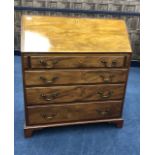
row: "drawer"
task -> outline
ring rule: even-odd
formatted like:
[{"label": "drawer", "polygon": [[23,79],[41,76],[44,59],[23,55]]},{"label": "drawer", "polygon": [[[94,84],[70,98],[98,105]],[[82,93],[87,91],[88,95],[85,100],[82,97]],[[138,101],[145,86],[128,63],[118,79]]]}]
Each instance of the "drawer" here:
[{"label": "drawer", "polygon": [[69,86],[64,86],[44,87],[40,87],[26,88],[26,96],[27,104],[30,105],[48,104],[53,103],[65,103],[69,102],[88,101],[98,101],[111,100],[122,99],[124,94],[124,89],[125,85],[123,84],[115,84],[113,85],[108,84],[104,85],[89,85]]},{"label": "drawer", "polygon": [[25,71],[25,83],[27,86],[42,85],[54,85],[73,84],[89,84],[94,83],[98,84],[107,83],[122,83],[126,81],[127,75],[127,70],[115,70],[97,69],[93,69],[91,70],[59,70],[33,71]]},{"label": "drawer", "polygon": [[108,56],[32,56],[30,57],[31,63],[31,68],[91,68],[112,68],[110,67],[116,68],[125,67],[126,61],[126,56],[114,56],[110,55]]},{"label": "drawer", "polygon": [[117,101],[113,102],[105,102],[101,103],[97,102],[91,103],[69,104],[45,106],[29,107],[27,108],[28,122],[29,125],[45,124],[63,122],[82,121],[91,120],[100,119],[117,118],[121,116],[121,111],[122,103]]}]

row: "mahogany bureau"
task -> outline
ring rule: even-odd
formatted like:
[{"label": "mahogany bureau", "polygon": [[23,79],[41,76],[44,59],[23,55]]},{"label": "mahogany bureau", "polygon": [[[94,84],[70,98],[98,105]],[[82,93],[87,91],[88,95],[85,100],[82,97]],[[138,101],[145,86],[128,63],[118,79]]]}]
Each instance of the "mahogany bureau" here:
[{"label": "mahogany bureau", "polygon": [[21,42],[21,48],[23,72],[24,97],[25,99],[25,123],[24,132],[26,137],[30,137],[34,130],[50,127],[59,126],[79,124],[105,122],[114,123],[119,128],[123,126],[123,120],[122,116],[123,110],[123,106],[130,62],[132,52],[125,23],[123,20],[104,19],[82,18],[60,17],[38,16],[23,16],[22,19]]}]

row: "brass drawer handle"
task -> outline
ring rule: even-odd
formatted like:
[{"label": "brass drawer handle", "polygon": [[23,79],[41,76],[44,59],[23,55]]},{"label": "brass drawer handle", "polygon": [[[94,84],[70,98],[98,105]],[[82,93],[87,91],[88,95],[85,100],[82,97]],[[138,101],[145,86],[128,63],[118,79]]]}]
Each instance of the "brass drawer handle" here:
[{"label": "brass drawer handle", "polygon": [[[115,67],[117,66],[117,61],[113,60],[111,64],[111,66],[108,67]],[[104,60],[101,60],[101,63],[104,64],[105,67],[107,67],[109,66],[107,66],[108,62]]]},{"label": "brass drawer handle", "polygon": [[44,77],[40,76],[40,81],[41,79],[44,83],[49,84],[53,83],[54,82],[58,79],[58,77],[54,77],[50,80],[48,80]]},{"label": "brass drawer handle", "polygon": [[101,115],[105,116],[105,115],[109,114],[109,110],[103,110],[105,111],[98,109],[97,108],[96,112]]},{"label": "brass drawer handle", "polygon": [[101,60],[101,63],[104,64],[105,67],[107,67],[107,62],[105,60]]},{"label": "brass drawer handle", "polygon": [[42,117],[46,120],[50,120],[54,118],[57,114],[49,114],[51,115],[47,114],[41,114]]},{"label": "brass drawer handle", "polygon": [[59,61],[57,59],[53,59],[55,60],[52,60],[52,64],[54,65],[58,63]]},{"label": "brass drawer handle", "polygon": [[[41,60],[39,61],[42,66],[47,66],[49,64],[47,63],[48,59],[47,61],[43,60]],[[52,65],[54,65],[58,63],[58,61],[59,60],[55,59],[53,60],[52,61]]]},{"label": "brass drawer handle", "polygon": [[52,100],[56,99],[59,94],[60,93],[54,93],[52,94],[47,94],[49,95],[45,94],[41,94],[41,96],[44,100],[48,101],[52,101]]},{"label": "brass drawer handle", "polygon": [[47,66],[47,62],[43,60],[41,60],[39,61],[42,66]]},{"label": "brass drawer handle", "polygon": [[112,82],[112,80],[114,76],[115,75],[108,75],[107,77],[103,75],[100,75],[100,76],[103,80],[103,82],[107,83]]},{"label": "brass drawer handle", "polygon": [[96,93],[99,94],[102,99],[110,98],[113,94],[113,91],[109,91],[107,95],[105,95],[105,93],[100,91]]}]

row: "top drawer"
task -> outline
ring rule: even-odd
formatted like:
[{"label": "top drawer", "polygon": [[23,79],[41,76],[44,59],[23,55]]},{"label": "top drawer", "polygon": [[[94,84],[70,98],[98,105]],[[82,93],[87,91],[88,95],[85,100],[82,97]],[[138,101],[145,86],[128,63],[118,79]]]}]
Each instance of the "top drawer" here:
[{"label": "top drawer", "polygon": [[67,56],[30,56],[31,69],[32,68],[62,68],[60,69],[67,68],[122,68],[126,66],[126,56],[111,56],[113,55],[107,56],[69,56],[65,55]]}]

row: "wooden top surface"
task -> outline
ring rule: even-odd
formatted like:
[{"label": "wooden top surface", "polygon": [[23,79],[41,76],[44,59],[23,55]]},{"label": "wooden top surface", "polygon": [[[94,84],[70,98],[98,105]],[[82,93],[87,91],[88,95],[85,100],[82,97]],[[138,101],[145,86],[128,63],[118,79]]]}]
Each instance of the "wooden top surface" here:
[{"label": "wooden top surface", "polygon": [[125,22],[122,20],[105,19],[83,18],[62,17],[40,16],[27,16],[22,16],[22,21],[21,44],[21,51],[24,52],[87,52],[132,52],[130,45],[130,41],[129,40]]}]

